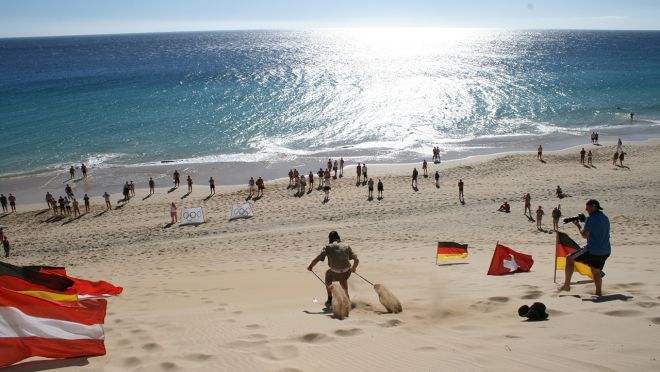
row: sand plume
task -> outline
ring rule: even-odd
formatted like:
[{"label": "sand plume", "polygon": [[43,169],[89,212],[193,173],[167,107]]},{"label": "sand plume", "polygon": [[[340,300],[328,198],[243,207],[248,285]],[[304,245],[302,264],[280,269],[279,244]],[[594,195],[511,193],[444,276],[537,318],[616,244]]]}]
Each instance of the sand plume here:
[{"label": "sand plume", "polygon": [[380,284],[375,284],[374,288],[378,295],[381,303],[389,312],[394,313],[398,313],[402,312],[402,306],[400,302],[384,285]]},{"label": "sand plume", "polygon": [[343,319],[349,316],[349,312],[351,304],[349,299],[345,291],[341,286],[336,284],[333,284],[330,286],[333,298],[332,303],[332,312],[335,317],[339,319]]}]

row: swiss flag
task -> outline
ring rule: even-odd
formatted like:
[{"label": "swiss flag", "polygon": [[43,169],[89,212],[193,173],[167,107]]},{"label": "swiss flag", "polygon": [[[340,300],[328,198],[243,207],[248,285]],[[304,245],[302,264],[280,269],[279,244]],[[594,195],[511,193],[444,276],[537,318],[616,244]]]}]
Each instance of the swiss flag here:
[{"label": "swiss flag", "polygon": [[532,256],[517,252],[510,248],[497,243],[487,275],[501,275],[510,274],[518,272],[528,272],[532,267],[534,262]]}]

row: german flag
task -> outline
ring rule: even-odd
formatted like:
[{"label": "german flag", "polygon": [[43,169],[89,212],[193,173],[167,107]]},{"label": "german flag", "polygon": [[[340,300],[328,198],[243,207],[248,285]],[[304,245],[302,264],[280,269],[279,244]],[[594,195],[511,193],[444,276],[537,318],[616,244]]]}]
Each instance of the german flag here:
[{"label": "german flag", "polygon": [[437,251],[436,262],[451,259],[460,258],[464,258],[468,256],[468,245],[454,242],[437,242]]},{"label": "german flag", "polygon": [[4,262],[0,262],[0,288],[4,288],[35,297],[60,301],[78,301],[77,291],[73,288],[74,282],[70,279],[66,277],[39,272],[26,267],[15,266]]},{"label": "german flag", "polygon": [[[561,232],[557,232],[556,253],[556,270],[564,270],[566,266],[566,257],[580,249],[580,246],[566,234]],[[575,262],[575,271],[582,275],[593,279],[591,267],[583,263]]]}]

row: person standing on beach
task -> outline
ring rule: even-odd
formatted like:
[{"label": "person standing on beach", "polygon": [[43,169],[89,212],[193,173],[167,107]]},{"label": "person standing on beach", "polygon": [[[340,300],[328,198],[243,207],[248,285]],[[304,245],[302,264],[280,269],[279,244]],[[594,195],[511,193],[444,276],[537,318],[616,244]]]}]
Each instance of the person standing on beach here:
[{"label": "person standing on beach", "polygon": [[306,178],[304,174],[300,177],[300,180],[298,194],[300,196],[304,195],[306,188]]},{"label": "person standing on beach", "polygon": [[63,216],[66,214],[66,204],[64,199],[61,195],[58,200],[59,208],[60,215]]},{"label": "person standing on beach", "polygon": [[361,178],[362,172],[361,163],[358,163],[356,169],[357,180],[357,184],[359,184],[361,182]]},{"label": "person standing on beach", "polygon": [[368,200],[373,200],[374,181],[372,178],[369,178],[368,183]]},{"label": "person standing on beach", "polygon": [[[263,197],[263,193],[265,188],[264,179],[263,181],[262,177],[258,177],[257,182],[256,180],[257,190],[257,197]],[[310,174],[311,176],[311,172],[310,170]],[[311,192],[311,188],[310,186],[310,190]]]},{"label": "person standing on beach", "polygon": [[85,206],[86,213],[89,213],[90,209],[90,199],[88,195],[86,193],[83,198],[84,202],[84,206]]},{"label": "person standing on beach", "polygon": [[609,218],[602,212],[602,208],[597,200],[591,198],[586,204],[586,210],[589,215],[586,220],[584,228],[582,230],[578,220],[573,221],[582,237],[587,239],[587,244],[584,250],[579,250],[575,253],[566,257],[565,276],[565,281],[558,291],[570,291],[570,283],[574,270],[574,262],[580,262],[590,266],[596,290],[596,296],[602,296],[602,270],[606,261],[611,254],[610,233],[610,225]]},{"label": "person standing on beach", "polygon": [[339,177],[343,177],[344,163],[345,163],[343,157],[341,157],[340,160],[340,170]]},{"label": "person standing on beach", "polygon": [[324,173],[322,168],[319,168],[319,171],[317,173],[318,179],[319,181],[318,190],[322,190],[323,178]]},{"label": "person standing on beach", "polygon": [[47,203],[48,207],[48,209],[51,209],[52,205],[52,201],[53,197],[51,193],[50,195],[50,192],[47,192],[46,195],[45,199]]},{"label": "person standing on beach", "polygon": [[381,200],[383,199],[383,196],[384,186],[382,181],[379,177],[377,185],[378,196],[378,199]]},{"label": "person standing on beach", "polygon": [[331,159],[328,159],[327,166],[327,170],[332,171],[333,168],[333,164]]},{"label": "person standing on beach", "polygon": [[67,197],[71,198],[75,195],[74,194],[70,185],[68,184],[66,184],[65,188],[65,192],[67,196]]},{"label": "person standing on beach", "polygon": [[559,205],[553,209],[552,213],[553,225],[553,229],[554,231],[558,231],[559,226],[558,224],[562,214],[561,213],[561,206]]},{"label": "person standing on beach", "polygon": [[291,187],[293,183],[293,171],[291,168],[288,173],[289,179],[289,187]]},{"label": "person standing on beach", "polygon": [[422,165],[423,173],[423,175],[425,178],[428,177],[427,168],[427,162],[424,158]]},{"label": "person standing on beach", "polygon": [[70,178],[70,179],[74,179],[75,177],[75,170],[74,166],[71,166],[69,170]]},{"label": "person standing on beach", "polygon": [[333,167],[334,175],[334,179],[336,179],[338,175],[337,175],[339,167],[339,165],[337,160],[334,160]]},{"label": "person standing on beach", "polygon": [[440,176],[439,171],[436,171],[434,176],[435,182],[435,184],[436,188],[440,188],[440,182],[439,184],[440,178]]},{"label": "person standing on beach", "polygon": [[634,114],[635,116],[634,112],[630,112],[629,117],[630,117],[630,121],[633,121],[634,119]]},{"label": "person standing on beach", "polygon": [[83,162],[81,165],[82,176],[83,178],[87,178],[87,167]]},{"label": "person standing on beach", "polygon": [[8,211],[7,207],[8,203],[7,197],[3,194],[0,194],[0,204],[2,207],[2,211],[4,212],[8,212]]},{"label": "person standing on beach", "polygon": [[541,145],[539,145],[537,151],[537,159],[542,161],[542,155],[543,149]]},{"label": "person standing on beach", "polygon": [[[332,230],[329,235],[329,244],[324,247],[319,255],[311,261],[306,270],[313,271],[314,266],[320,261],[324,261],[327,256],[329,269],[325,272],[325,283],[327,291],[327,300],[324,305],[329,309],[332,305],[332,292],[330,288],[331,284],[338,281],[346,293],[347,297],[349,297],[347,281],[352,273],[355,272],[359,264],[359,259],[348,244],[342,243],[338,233]],[[349,261],[353,261],[352,265]]]},{"label": "person standing on beach", "polygon": [[589,150],[587,156],[587,165],[592,165],[592,161],[593,155],[591,150]]},{"label": "person standing on beach", "polygon": [[585,163],[585,158],[586,152],[584,148],[582,148],[580,152],[580,163],[584,165]]},{"label": "person standing on beach", "polygon": [[171,220],[171,224],[177,223],[178,221],[177,211],[177,207],[175,203],[173,201],[170,206],[170,212]]},{"label": "person standing on beach", "polygon": [[416,168],[414,168],[412,174],[411,185],[413,188],[417,188],[418,184],[417,185],[418,172]]},{"label": "person standing on beach", "polygon": [[542,208],[543,207],[539,205],[536,211],[536,225],[538,230],[541,230],[542,226],[542,218],[544,214],[544,212]]},{"label": "person standing on beach", "polygon": [[187,178],[188,194],[192,193],[193,189],[193,181],[190,175],[188,175]]},{"label": "person standing on beach", "polygon": [[617,151],[621,151],[622,149],[622,142],[621,138],[619,138],[617,144]]},{"label": "person standing on beach", "polygon": [[3,236],[2,241],[2,243],[5,255],[5,259],[9,257],[11,247],[9,242],[6,236]]},{"label": "person standing on beach", "polygon": [[618,150],[617,152],[616,150],[612,157],[612,164],[615,165],[616,165],[616,162],[619,156]]},{"label": "person standing on beach", "polygon": [[[623,163],[625,155],[625,152],[621,151],[619,155],[619,160],[621,168],[622,167],[624,167]],[[10,195],[10,204],[11,202],[11,193]],[[12,209],[13,210],[14,210],[13,206]]]},{"label": "person standing on beach", "polygon": [[367,172],[367,168],[366,163],[363,163],[362,168],[363,179],[366,184],[367,180],[367,176],[368,174]]},{"label": "person standing on beach", "polygon": [[524,213],[527,217],[529,211],[529,217],[531,217],[532,216],[531,211],[531,195],[528,193],[526,193],[523,198],[524,202]]},{"label": "person standing on beach", "polygon": [[324,202],[328,202],[329,200],[329,193],[331,189],[331,183],[330,178],[325,178],[323,181],[323,190],[325,194]]},{"label": "person standing on beach", "polygon": [[149,182],[149,188],[150,190],[149,195],[151,195],[155,193],[155,182],[152,177],[150,177]]},{"label": "person standing on beach", "polygon": [[73,213],[74,217],[76,216],[80,216],[79,202],[78,202],[76,198],[73,198],[72,205],[73,203]]},{"label": "person standing on beach", "polygon": [[248,183],[249,189],[249,196],[252,197],[254,196],[255,186],[255,181],[252,176],[250,179]]},{"label": "person standing on beach", "polygon": [[[16,197],[11,193],[9,193],[8,199],[11,209],[12,212],[16,212]],[[622,157],[621,159],[621,163],[623,161]]]},{"label": "person standing on beach", "polygon": [[464,198],[464,183],[462,179],[459,179],[458,185],[459,197],[459,201],[463,202]]},{"label": "person standing on beach", "polygon": [[130,196],[133,197],[135,196],[135,186],[132,180],[130,180],[129,184],[129,188]]},{"label": "person standing on beach", "polygon": [[106,191],[105,193],[104,191],[103,197],[105,201],[106,206],[106,210],[111,210],[112,208],[112,207],[110,199],[110,194]]},{"label": "person standing on beach", "polygon": [[122,193],[124,197],[123,201],[124,200],[126,203],[130,198],[130,187],[128,183],[128,181],[126,181],[124,186],[123,187]]},{"label": "person standing on beach", "polygon": [[308,192],[311,192],[313,190],[314,184],[314,176],[312,171],[310,171],[308,177],[309,187]]},{"label": "person standing on beach", "polygon": [[216,191],[215,188],[215,181],[213,177],[210,177],[209,182],[210,191],[210,195],[214,195]]},{"label": "person standing on beach", "polygon": [[179,187],[180,183],[180,172],[179,174],[178,170],[175,170],[173,174],[174,183],[174,187],[177,188]]}]

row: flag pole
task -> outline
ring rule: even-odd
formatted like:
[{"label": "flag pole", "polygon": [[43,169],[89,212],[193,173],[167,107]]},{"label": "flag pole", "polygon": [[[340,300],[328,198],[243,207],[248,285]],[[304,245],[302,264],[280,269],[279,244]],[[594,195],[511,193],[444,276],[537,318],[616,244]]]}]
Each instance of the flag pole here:
[{"label": "flag pole", "polygon": [[557,267],[557,259],[558,261],[557,254],[557,247],[559,243],[559,233],[560,232],[556,231],[556,239],[555,254],[554,267],[554,271],[553,269],[554,275],[553,282],[556,283],[556,279],[557,273],[556,275]]}]

